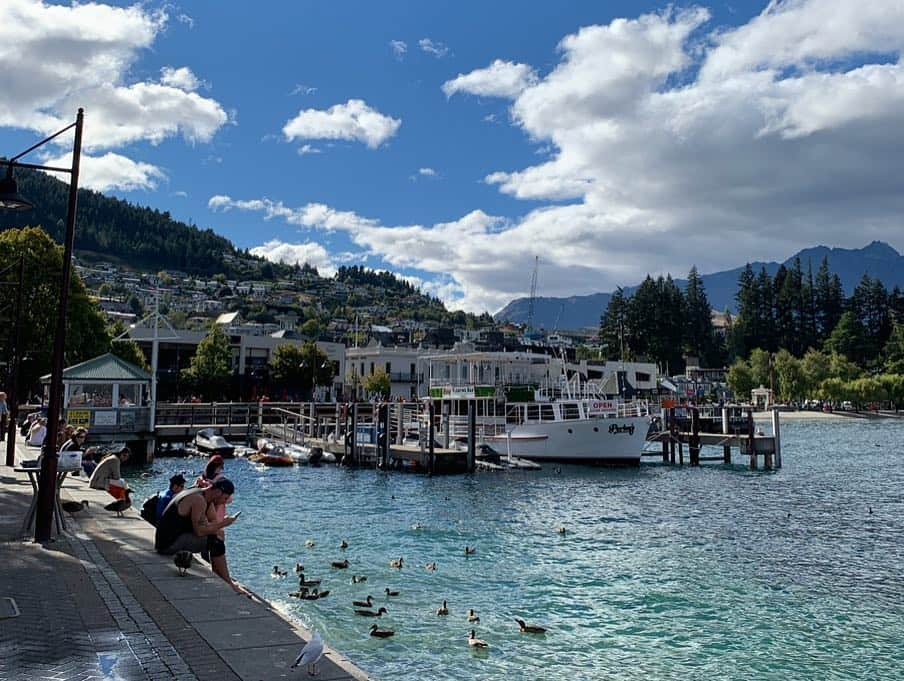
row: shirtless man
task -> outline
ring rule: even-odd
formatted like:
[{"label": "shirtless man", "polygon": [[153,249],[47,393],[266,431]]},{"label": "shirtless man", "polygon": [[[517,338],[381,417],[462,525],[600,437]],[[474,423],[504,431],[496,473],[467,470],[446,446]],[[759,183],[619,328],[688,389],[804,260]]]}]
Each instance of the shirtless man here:
[{"label": "shirtless man", "polygon": [[239,515],[226,516],[222,521],[211,521],[212,515],[208,509],[235,492],[233,482],[222,478],[209,487],[187,489],[174,496],[158,520],[155,536],[155,551],[168,556],[184,550],[196,553],[208,553],[213,571],[233,588],[238,594],[249,595],[242,587],[231,578],[225,556],[226,550],[224,541],[217,536],[218,532],[232,524]]}]

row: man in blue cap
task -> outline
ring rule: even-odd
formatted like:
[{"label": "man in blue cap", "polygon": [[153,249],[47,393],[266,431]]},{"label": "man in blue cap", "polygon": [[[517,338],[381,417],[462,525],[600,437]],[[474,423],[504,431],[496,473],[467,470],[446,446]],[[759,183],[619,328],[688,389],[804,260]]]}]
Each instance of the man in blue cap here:
[{"label": "man in blue cap", "polygon": [[212,570],[232,587],[239,594],[250,595],[230,577],[227,563],[225,542],[217,536],[218,532],[233,523],[240,514],[228,515],[221,521],[211,521],[208,509],[235,493],[234,483],[223,477],[207,488],[191,488],[175,495],[158,518],[155,536],[155,550],[161,554],[172,555],[180,551],[189,551],[193,553],[206,553],[209,557]]}]

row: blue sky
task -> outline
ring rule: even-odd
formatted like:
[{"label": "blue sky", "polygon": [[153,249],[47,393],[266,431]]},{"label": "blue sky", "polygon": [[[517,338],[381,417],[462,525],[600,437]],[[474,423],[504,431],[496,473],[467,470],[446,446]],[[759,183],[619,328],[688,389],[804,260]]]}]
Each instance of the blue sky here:
[{"label": "blue sky", "polygon": [[[816,242],[856,248],[878,237],[901,249],[899,167],[904,73],[898,59],[904,39],[904,11],[897,0],[875,0],[861,7],[846,0],[801,0],[670,5],[638,2],[237,2],[56,4],[27,0],[5,0],[0,7],[0,153],[13,154],[87,108],[83,183],[215,231],[269,258],[310,261],[327,273],[343,262],[393,270],[443,298],[450,307],[492,312],[529,289],[533,257],[540,256],[539,292],[543,295],[583,294],[636,283],[648,272],[684,275],[693,263],[706,273],[754,259],[781,259]],[[65,146],[43,153],[46,161],[65,160]]]}]

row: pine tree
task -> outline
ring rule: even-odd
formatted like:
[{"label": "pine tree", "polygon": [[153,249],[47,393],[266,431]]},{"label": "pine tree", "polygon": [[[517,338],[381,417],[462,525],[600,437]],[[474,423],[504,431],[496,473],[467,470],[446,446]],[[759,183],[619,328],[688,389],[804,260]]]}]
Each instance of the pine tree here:
[{"label": "pine tree", "polygon": [[696,266],[693,266],[689,273],[684,295],[685,307],[684,342],[685,349],[688,354],[698,357],[704,366],[710,366],[715,359],[714,355],[715,343],[712,321],[712,312],[703,283],[700,279]]}]

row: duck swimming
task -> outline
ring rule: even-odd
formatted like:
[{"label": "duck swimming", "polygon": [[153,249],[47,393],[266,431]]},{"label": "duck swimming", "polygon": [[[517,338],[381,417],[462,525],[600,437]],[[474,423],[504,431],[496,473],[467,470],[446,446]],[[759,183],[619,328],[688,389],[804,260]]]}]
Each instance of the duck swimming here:
[{"label": "duck swimming", "polygon": [[394,631],[390,630],[383,630],[379,629],[377,625],[375,624],[370,627],[370,636],[375,637],[386,638],[390,637],[394,635]]},{"label": "duck swimming", "polygon": [[353,575],[352,579],[352,583],[357,583],[366,582],[367,580],[367,576],[361,575]]},{"label": "duck swimming", "polygon": [[392,591],[388,586],[385,590],[385,594],[389,597],[392,597],[399,596],[400,591]]},{"label": "duck swimming", "polygon": [[468,611],[467,620],[469,622],[479,622],[480,620],[479,616],[476,615],[473,609],[469,609]]},{"label": "duck swimming", "polygon": [[343,559],[342,561],[331,561],[331,567],[339,569],[344,569],[349,567],[349,563],[347,559]]},{"label": "duck swimming", "polygon": [[307,539],[305,543],[305,546],[309,548],[313,548],[315,546],[315,542],[311,539]]},{"label": "duck swimming", "polygon": [[272,577],[277,578],[285,577],[288,573],[286,571],[282,571],[277,565],[274,565],[272,573]]},{"label": "duck swimming", "polygon": [[304,573],[299,573],[299,587],[307,587],[316,586],[320,585],[322,580],[318,579],[313,579],[309,580],[305,577]]},{"label": "duck swimming", "polygon": [[470,547],[466,545],[465,548],[465,555],[472,555],[476,553],[476,547]]},{"label": "duck swimming", "polygon": [[381,617],[383,614],[388,612],[385,607],[380,607],[378,611],[369,610],[365,609],[357,609],[354,611],[356,615],[370,617]]},{"label": "duck swimming", "polygon": [[300,563],[296,563],[294,569],[294,570],[297,574],[299,573],[303,573],[304,571],[304,566]]},{"label": "duck swimming", "polygon": [[487,648],[488,644],[484,641],[476,638],[476,632],[472,629],[470,632],[468,642],[470,647],[481,648]]},{"label": "duck swimming", "polygon": [[401,558],[390,560],[389,566],[393,568],[402,568],[403,566],[403,558],[399,557]]},{"label": "duck swimming", "polygon": [[371,595],[368,595],[365,601],[353,601],[353,606],[365,607],[370,608],[373,604],[373,600]]},{"label": "duck swimming", "polygon": [[348,548],[348,543],[347,541],[343,539],[340,543],[339,546],[340,549],[344,549]]},{"label": "duck swimming", "polygon": [[557,528],[557,533],[562,534],[564,535],[566,532],[566,528],[563,526]]},{"label": "duck swimming", "polygon": [[522,620],[515,617],[515,621],[519,624],[519,628],[521,633],[527,633],[542,634],[547,632],[546,628],[538,626],[524,624],[526,623]]},{"label": "duck swimming", "polygon": [[434,562],[430,562],[432,563],[429,563],[424,566],[426,570],[431,571],[436,571],[436,563]]},{"label": "duck swimming", "polygon": [[436,615],[440,616],[444,616],[448,615],[448,611],[447,604],[446,600],[444,600],[441,607],[436,610]]}]

